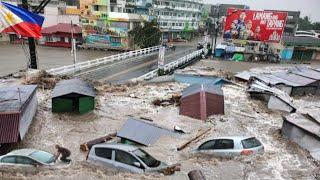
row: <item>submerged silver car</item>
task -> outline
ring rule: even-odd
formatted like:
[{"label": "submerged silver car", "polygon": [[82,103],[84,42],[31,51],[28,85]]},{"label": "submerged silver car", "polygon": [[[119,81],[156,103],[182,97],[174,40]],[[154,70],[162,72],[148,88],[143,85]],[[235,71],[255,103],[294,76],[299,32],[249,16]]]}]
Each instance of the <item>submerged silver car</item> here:
[{"label": "submerged silver car", "polygon": [[87,157],[87,161],[93,163],[125,171],[129,171],[135,173],[151,172],[155,172],[163,169],[167,167],[167,164],[157,160],[143,150],[137,147],[131,145],[119,144],[110,144],[104,143],[106,144],[99,144],[95,145],[91,148],[89,153]]},{"label": "submerged silver car", "polygon": [[0,165],[5,165],[24,166],[50,166],[55,164],[54,159],[55,161],[55,157],[54,155],[44,151],[33,149],[20,149],[12,151],[6,155],[0,156]]},{"label": "submerged silver car", "polygon": [[207,154],[220,157],[230,157],[244,155],[249,155],[253,154],[262,153],[264,152],[264,147],[259,140],[258,141],[255,137],[237,136],[233,136],[229,137],[223,137],[211,139],[205,142],[198,147],[194,152]]}]

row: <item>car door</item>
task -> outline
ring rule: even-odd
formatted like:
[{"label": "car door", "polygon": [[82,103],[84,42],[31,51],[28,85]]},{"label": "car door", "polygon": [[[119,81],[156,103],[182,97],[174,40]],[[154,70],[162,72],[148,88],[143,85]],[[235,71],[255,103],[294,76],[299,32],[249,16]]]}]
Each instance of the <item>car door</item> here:
[{"label": "car door", "polygon": [[94,153],[90,160],[91,161],[94,163],[109,167],[114,168],[114,150],[109,148],[99,147],[95,147],[94,149]]},{"label": "car door", "polygon": [[32,159],[28,157],[22,156],[16,156],[16,164],[23,166],[35,166],[39,164],[39,163]]},{"label": "car door", "polygon": [[198,151],[201,153],[206,154],[213,154],[214,150],[213,152],[214,143],[215,145],[215,140],[209,140],[205,142],[198,147]]},{"label": "car door", "polygon": [[217,139],[213,147],[213,153],[215,156],[224,157],[232,157],[236,155],[238,155],[234,148],[234,141],[231,139]]},{"label": "car door", "polygon": [[[129,153],[124,151],[119,150],[115,150],[115,164],[116,168],[120,170],[129,171],[135,173],[142,173],[144,172],[144,168],[142,164],[139,160]],[[140,167],[136,167],[134,164],[135,162],[139,162],[141,166]]]},{"label": "car door", "polygon": [[0,161],[2,165],[15,165],[16,163],[16,157],[14,156],[4,156],[6,157],[2,157]]}]

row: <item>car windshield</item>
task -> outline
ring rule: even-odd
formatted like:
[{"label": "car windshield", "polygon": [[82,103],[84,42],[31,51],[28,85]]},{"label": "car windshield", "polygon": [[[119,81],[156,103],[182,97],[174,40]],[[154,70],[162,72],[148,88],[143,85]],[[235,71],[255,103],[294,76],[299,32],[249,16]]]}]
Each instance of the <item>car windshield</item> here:
[{"label": "car windshield", "polygon": [[260,141],[253,137],[254,138],[250,138],[243,140],[242,139],[242,144],[244,149],[247,149],[256,147],[261,146],[261,145]]},{"label": "car windshield", "polygon": [[147,153],[141,149],[138,149],[132,152],[138,157],[149,167],[158,167],[160,165],[160,161],[157,160]]},{"label": "car windshield", "polygon": [[36,151],[32,153],[31,152],[30,157],[31,157],[38,161],[45,163],[50,163],[54,161],[55,157],[55,156],[49,153],[42,151]]}]

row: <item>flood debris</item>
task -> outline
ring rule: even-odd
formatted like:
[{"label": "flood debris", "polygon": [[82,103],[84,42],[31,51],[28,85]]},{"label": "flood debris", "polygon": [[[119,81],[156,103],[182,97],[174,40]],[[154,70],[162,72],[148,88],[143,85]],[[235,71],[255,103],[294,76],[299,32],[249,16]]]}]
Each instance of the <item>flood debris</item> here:
[{"label": "flood debris", "polygon": [[247,91],[250,95],[251,98],[259,99],[264,101],[267,103],[267,107],[270,109],[275,110],[279,110],[289,112],[293,112],[297,111],[293,104],[292,101],[291,97],[287,94],[279,89],[275,87],[270,87],[258,80],[253,80],[249,86],[249,87]]},{"label": "flood debris", "polygon": [[37,110],[38,102],[36,94],[37,86],[35,85],[20,85],[16,86],[0,88],[0,144],[4,144],[15,143],[19,142],[24,139],[33,120]]},{"label": "flood debris", "polygon": [[283,136],[287,138],[296,143],[303,148],[308,150],[313,158],[314,158],[319,161],[320,161],[320,117],[319,119],[309,114],[305,114],[295,113],[290,115],[283,117],[283,123],[281,131]]},{"label": "flood debris", "polygon": [[206,180],[205,176],[203,175],[202,171],[198,170],[193,170],[188,173],[189,180]]},{"label": "flood debris", "polygon": [[164,136],[177,137],[177,133],[174,132],[157,126],[154,124],[149,123],[139,120],[130,118],[127,121],[122,127],[117,134],[118,135],[116,136],[121,138],[121,142],[126,143],[134,142],[140,144],[147,146],[150,146],[155,143],[160,137]]},{"label": "flood debris", "polygon": [[210,116],[216,114],[224,114],[224,97],[223,92],[221,88],[212,84],[193,84],[185,89],[182,94],[180,109],[179,115],[183,115],[188,116],[196,119],[205,120]]},{"label": "flood debris", "polygon": [[271,87],[276,87],[284,91],[291,96],[302,96],[312,94],[320,94],[320,71],[311,68],[303,67],[296,67],[288,70],[284,70],[276,72],[268,73],[256,73],[247,71],[241,72],[234,76],[240,80],[249,81],[250,84],[251,79],[257,79],[262,82]]},{"label": "flood debris", "polygon": [[42,88],[45,89],[52,89],[55,87],[56,83],[62,79],[68,79],[68,77],[66,76],[55,76],[48,73],[44,70],[33,70],[26,72],[26,73],[23,84],[30,85],[37,85]]},{"label": "flood debris", "polygon": [[176,163],[176,164],[171,165],[165,168],[159,170],[159,172],[164,174],[165,175],[171,175],[175,173],[176,171],[180,171],[181,169],[181,165],[180,163]]},{"label": "flood debris", "polygon": [[156,106],[161,106],[165,107],[167,106],[174,105],[178,106],[180,105],[180,101],[181,95],[179,94],[175,94],[173,95],[168,99],[158,99],[158,98],[152,101],[152,104]]},{"label": "flood debris", "polygon": [[83,151],[89,151],[93,145],[101,143],[104,143],[109,141],[115,138],[117,133],[111,133],[107,135],[93,140],[91,140],[87,142],[80,145],[80,149]]},{"label": "flood debris", "polygon": [[203,130],[204,129],[199,130],[198,134],[193,138],[184,143],[177,148],[178,151],[180,151],[186,148],[188,145],[197,140],[204,135],[210,131],[211,131],[211,128],[210,128]]}]

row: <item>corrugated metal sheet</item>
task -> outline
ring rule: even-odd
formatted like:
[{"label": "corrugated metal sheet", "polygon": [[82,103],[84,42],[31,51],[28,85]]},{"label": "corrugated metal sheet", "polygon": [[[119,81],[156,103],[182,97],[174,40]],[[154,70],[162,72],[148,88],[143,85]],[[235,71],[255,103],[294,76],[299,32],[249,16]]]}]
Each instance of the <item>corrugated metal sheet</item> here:
[{"label": "corrugated metal sheet", "polygon": [[34,93],[37,87],[36,85],[20,85],[18,86],[10,87],[0,88],[0,114],[3,113],[17,112],[21,110],[26,102],[31,98],[32,93]]},{"label": "corrugated metal sheet", "polygon": [[208,83],[210,84],[193,84],[186,88],[182,93],[182,98],[190,95],[198,93],[202,91],[214,94],[221,95],[223,96],[223,92],[221,88],[219,86],[212,84]]},{"label": "corrugated metal sheet", "polygon": [[118,137],[127,139],[143,145],[149,146],[153,144],[162,136],[168,136],[175,137],[178,135],[172,131],[162,128],[156,126],[156,125],[139,120],[133,119],[128,119],[126,123],[123,125],[121,129],[117,134]]},{"label": "corrugated metal sheet", "polygon": [[289,122],[302,129],[320,138],[320,124],[311,120],[308,119],[301,114],[297,113],[295,113],[285,117],[284,120]]},{"label": "corrugated metal sheet", "polygon": [[315,82],[316,82],[316,80],[305,77],[291,73],[283,72],[277,72],[279,73],[274,73],[273,75],[280,78],[294,83],[298,85],[296,86],[306,86]]},{"label": "corrugated metal sheet", "polygon": [[66,95],[73,93],[75,93],[88,96],[95,97],[95,93],[93,87],[84,81],[79,79],[72,79],[68,80],[64,80],[57,83],[53,91],[52,99],[53,98],[58,97]]},{"label": "corrugated metal sheet", "polygon": [[290,69],[289,72],[305,77],[317,80],[320,80],[320,71],[315,70],[310,68],[302,67],[297,67]]},{"label": "corrugated metal sheet", "polygon": [[19,138],[19,127],[20,115],[19,113],[16,113],[12,114],[0,114],[0,144],[7,143],[11,143],[18,142]]},{"label": "corrugated metal sheet", "polygon": [[208,84],[210,83],[215,85],[220,86],[225,83],[228,83],[228,81],[222,78],[210,76],[201,76],[197,75],[183,74],[174,74],[174,77],[175,81],[176,81],[189,84]]}]

